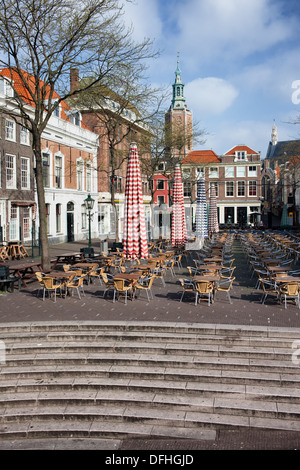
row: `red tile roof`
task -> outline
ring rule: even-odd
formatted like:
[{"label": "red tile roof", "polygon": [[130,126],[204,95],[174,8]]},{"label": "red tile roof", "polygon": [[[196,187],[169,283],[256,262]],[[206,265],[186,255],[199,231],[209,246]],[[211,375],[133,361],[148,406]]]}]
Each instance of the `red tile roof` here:
[{"label": "red tile roof", "polygon": [[221,161],[220,157],[212,150],[196,150],[198,151],[193,151],[188,154],[182,161],[183,164],[192,164],[211,163],[220,163]]},{"label": "red tile roof", "polygon": [[[5,68],[0,71],[0,75],[9,79],[13,79],[13,86],[16,92],[24,101],[26,103],[35,109],[34,97],[35,91],[35,79],[32,75],[27,72],[22,70],[23,78],[16,70],[12,69]],[[67,112],[71,110],[70,106],[64,101],[61,101],[61,118],[69,122],[72,122],[68,116]],[[50,87],[47,85],[45,99],[47,100],[49,96],[50,91]],[[53,90],[53,95],[52,99],[55,100],[61,97]],[[90,130],[82,121],[81,126],[86,129]],[[44,87],[44,82],[40,80],[40,87]],[[28,89],[27,89],[23,82],[26,81]]]},{"label": "red tile roof", "polygon": [[258,154],[258,152],[252,149],[245,145],[237,145],[224,154],[225,155],[234,155],[236,151],[246,151],[248,155],[249,154]]}]

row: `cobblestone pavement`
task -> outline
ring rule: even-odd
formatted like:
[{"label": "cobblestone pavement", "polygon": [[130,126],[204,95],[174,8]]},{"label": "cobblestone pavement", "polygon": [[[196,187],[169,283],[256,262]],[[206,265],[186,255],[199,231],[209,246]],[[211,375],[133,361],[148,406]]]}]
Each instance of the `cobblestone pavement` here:
[{"label": "cobblestone pavement", "polygon": [[[110,295],[103,298],[103,287],[97,282],[84,286],[86,296],[79,299],[75,291],[73,296],[62,299],[58,297],[56,303],[51,299],[42,300],[41,296],[37,296],[38,283],[34,280],[29,280],[27,288],[22,287],[20,291],[5,294],[0,297],[0,322],[39,321],[81,320],[140,321],[177,322],[195,322],[213,324],[225,324],[273,327],[300,327],[300,310],[291,301],[286,309],[271,298],[267,299],[265,305],[261,304],[262,291],[255,288],[256,279],[251,277],[251,273],[246,258],[239,243],[235,241],[234,250],[236,270],[234,274],[236,278],[233,285],[231,293],[232,305],[228,301],[225,293],[219,293],[215,302],[209,307],[207,300],[201,300],[199,305],[194,305],[194,296],[185,295],[183,302],[180,302],[181,288],[177,280],[181,277],[188,277],[188,272],[185,266],[181,269],[175,268],[176,273],[174,277],[167,273],[165,288],[160,280],[156,280],[153,286],[154,299],[148,303],[146,293],[142,293],[141,297],[125,304],[123,297],[114,304]],[[75,243],[51,246],[51,256],[61,253],[79,251],[81,247],[85,246],[84,242],[73,242]],[[97,241],[94,242],[95,251],[98,250]],[[9,264],[17,264],[21,261],[14,261]],[[192,261],[188,258],[187,263],[192,265]]]}]

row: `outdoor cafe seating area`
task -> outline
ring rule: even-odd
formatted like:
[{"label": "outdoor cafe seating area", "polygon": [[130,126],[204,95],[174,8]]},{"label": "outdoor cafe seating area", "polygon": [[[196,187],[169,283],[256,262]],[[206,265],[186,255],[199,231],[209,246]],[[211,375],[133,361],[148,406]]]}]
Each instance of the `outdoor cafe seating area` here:
[{"label": "outdoor cafe seating area", "polygon": [[261,303],[265,303],[267,299],[271,299],[276,303],[284,303],[285,310],[287,307],[287,303],[290,299],[297,304],[300,309],[299,297],[300,289],[300,268],[297,269],[297,263],[300,253],[299,249],[300,245],[300,238],[294,235],[287,233],[273,233],[271,232],[267,234],[261,233],[246,233],[240,236],[244,250],[247,255],[249,267],[251,271],[251,278],[256,277],[256,289],[262,289]]},{"label": "outdoor cafe seating area", "polygon": [[[171,291],[171,301],[188,302],[197,306],[204,305],[211,306],[215,303],[232,303],[231,292],[236,280],[236,263],[233,247],[234,239],[238,241],[247,257],[249,276],[262,304],[283,305],[286,309],[291,302],[300,308],[300,270],[299,266],[300,244],[300,236],[286,232],[227,232],[216,233],[205,239],[201,249],[186,250],[186,245],[173,247],[170,240],[159,240],[148,244],[148,259],[126,259],[121,248],[115,247],[107,253],[101,252],[91,258],[85,257],[79,252],[58,254],[52,261],[51,271],[43,274],[41,262],[19,261],[3,263],[9,267],[10,277],[18,281],[18,287],[27,288],[33,286],[32,294],[40,296],[43,300],[62,301],[75,295],[79,299],[85,297],[87,301],[92,287],[105,302],[115,303],[121,301],[125,305],[133,301],[140,300],[151,302],[157,292],[156,286],[160,288],[160,295],[167,298]],[[33,284],[28,280],[35,280]]]},{"label": "outdoor cafe seating area", "polygon": [[140,299],[149,302],[153,299],[153,286],[158,283],[163,289],[167,297],[169,283],[175,284],[178,288],[178,298],[180,302],[185,301],[187,295],[194,295],[196,305],[205,300],[209,306],[224,293],[225,299],[231,303],[230,292],[234,278],[233,273],[235,269],[233,265],[232,245],[235,234],[225,233],[216,235],[206,241],[201,250],[195,251],[187,251],[184,246],[172,247],[169,240],[159,241],[148,245],[149,255],[147,259],[140,259],[130,260],[125,258],[121,250],[112,251],[107,254],[102,253],[93,257],[78,260],[74,258],[73,262],[55,264],[55,268],[48,273],[36,272],[36,278],[39,284],[38,294],[42,293],[43,301],[47,296],[55,302],[60,298],[65,298],[76,294],[79,299],[86,295],[85,289],[91,284],[99,286],[100,295],[108,301],[114,303],[121,300],[125,304],[136,299]]}]

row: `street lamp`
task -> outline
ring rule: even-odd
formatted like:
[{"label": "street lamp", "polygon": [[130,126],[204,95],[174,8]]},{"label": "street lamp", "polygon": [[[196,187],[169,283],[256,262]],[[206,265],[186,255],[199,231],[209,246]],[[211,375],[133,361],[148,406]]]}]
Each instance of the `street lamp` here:
[{"label": "street lamp", "polygon": [[95,200],[92,198],[90,194],[88,194],[88,197],[84,200],[85,206],[88,212],[89,228],[89,248],[91,248],[91,210],[93,209]]}]

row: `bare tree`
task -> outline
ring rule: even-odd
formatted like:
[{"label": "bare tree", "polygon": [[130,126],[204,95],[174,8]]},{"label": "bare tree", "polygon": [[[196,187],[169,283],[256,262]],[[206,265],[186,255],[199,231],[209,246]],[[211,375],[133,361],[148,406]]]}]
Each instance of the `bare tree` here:
[{"label": "bare tree", "polygon": [[[154,200],[154,196],[156,189],[152,184],[154,175],[161,174],[171,180],[173,175],[176,164],[180,164],[186,155],[184,149],[188,148],[191,140],[202,146],[205,142],[205,137],[206,132],[200,128],[198,123],[189,127],[176,125],[176,127],[171,123],[165,122],[164,115],[161,111],[153,115],[152,121],[149,125],[151,129],[151,137],[146,136],[141,136],[140,147],[140,157],[142,170],[147,177],[151,190],[152,203]],[[151,161],[143,156],[151,154]]]},{"label": "bare tree", "polygon": [[[61,102],[92,87],[96,84],[113,83],[115,77],[124,76],[133,68],[133,64],[142,64],[143,60],[153,56],[151,40],[146,39],[140,44],[134,43],[131,38],[131,31],[127,30],[121,22],[122,8],[117,0],[0,0],[1,13],[0,18],[0,65],[6,69],[6,73],[2,73],[14,88],[14,97],[10,98],[10,103],[13,103],[15,115],[22,118],[24,126],[28,128],[32,135],[32,146],[36,163],[36,177],[39,214],[42,263],[45,270],[50,268],[50,260],[46,224],[45,198],[42,168],[41,137],[52,114]],[[70,91],[69,86],[69,74],[71,68],[78,68],[82,74],[92,78],[79,89]]]},{"label": "bare tree", "polygon": [[[131,141],[139,142],[143,139],[149,139],[151,134],[149,123],[158,110],[161,100],[161,90],[151,88],[148,84],[143,82],[143,68],[138,64],[134,64],[133,68],[128,67],[128,73],[124,76],[115,77],[113,83],[109,82],[106,87],[102,85],[92,87],[72,100],[72,106],[77,108],[83,116],[88,115],[88,121],[93,130],[99,134],[101,156],[98,160],[97,170],[100,177],[102,187],[106,185],[106,189],[110,192],[110,201],[113,207],[116,223],[118,218],[116,199],[116,193],[123,190],[115,184],[126,174],[126,163],[129,157],[129,145]],[[118,222],[116,224],[116,240],[119,240]],[[79,87],[83,85],[87,79],[83,79],[79,82]],[[146,157],[148,161],[152,159],[149,152]],[[100,176],[104,174],[105,179]]]}]

